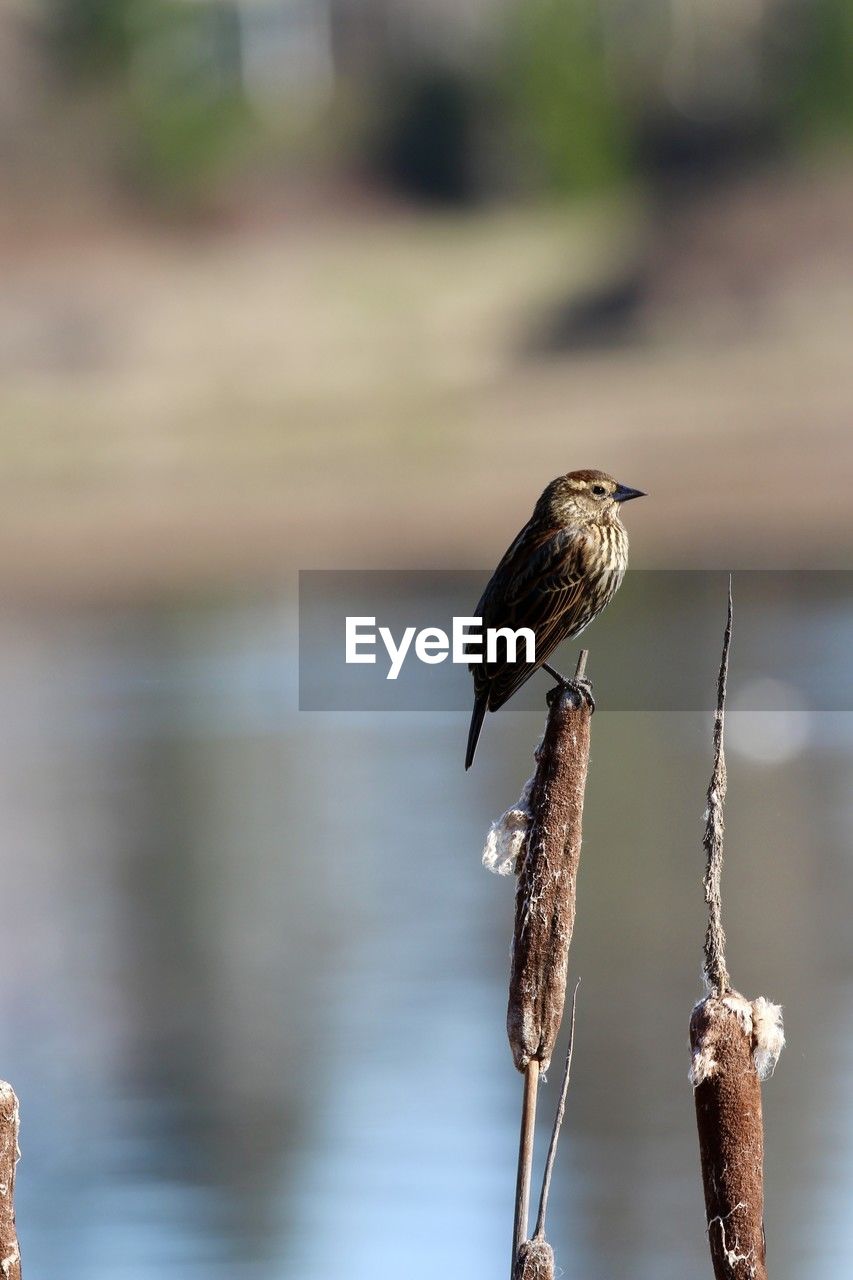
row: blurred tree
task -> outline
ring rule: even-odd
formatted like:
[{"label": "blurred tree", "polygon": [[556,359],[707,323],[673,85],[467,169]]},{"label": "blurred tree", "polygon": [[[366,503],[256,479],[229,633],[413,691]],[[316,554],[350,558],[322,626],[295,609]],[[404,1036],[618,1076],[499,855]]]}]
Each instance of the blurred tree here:
[{"label": "blurred tree", "polygon": [[472,86],[460,72],[436,66],[396,73],[388,78],[378,104],[380,108],[375,149],[379,173],[404,194],[428,201],[447,203],[465,202],[474,195],[472,144],[476,106]]},{"label": "blurred tree", "polygon": [[51,0],[50,42],[58,64],[72,77],[102,91],[117,132],[123,173],[134,187],[167,203],[199,200],[236,154],[250,120],[241,80],[239,29],[234,4],[212,0],[204,4],[189,4],[179,0]]},{"label": "blurred tree", "polygon": [[521,150],[546,188],[562,193],[582,192],[608,185],[626,174],[631,162],[629,127],[619,99],[617,77],[609,61],[601,22],[602,6],[595,0],[529,0],[511,10],[507,30],[503,77],[513,130]]},{"label": "blurred tree", "polygon": [[137,1],[132,30],[133,55],[125,88],[125,113],[130,128],[128,162],[131,178],[163,198],[200,199],[238,152],[250,121],[241,83],[239,33],[233,6],[220,4],[190,5],[176,0]]},{"label": "blurred tree", "polygon": [[822,138],[853,133],[853,4],[848,0],[810,0],[808,6],[802,4],[798,22],[800,38],[795,49],[788,46],[786,59],[788,74],[782,99],[782,112],[795,135],[801,138]]},{"label": "blurred tree", "polygon": [[74,81],[100,95],[125,174],[137,189],[169,202],[197,200],[247,162],[275,169],[320,163],[341,169],[352,162],[410,198],[451,203],[518,189],[572,195],[600,190],[636,174],[649,182],[712,181],[735,167],[783,150],[791,139],[837,136],[853,130],[853,3],[849,0],[761,0],[757,4],[715,6],[701,0],[398,0],[40,0],[56,61]]},{"label": "blurred tree", "polygon": [[131,15],[138,6],[138,0],[48,0],[48,17],[53,53],[58,63],[73,74],[94,77],[113,74],[127,68],[132,48],[132,30]]}]

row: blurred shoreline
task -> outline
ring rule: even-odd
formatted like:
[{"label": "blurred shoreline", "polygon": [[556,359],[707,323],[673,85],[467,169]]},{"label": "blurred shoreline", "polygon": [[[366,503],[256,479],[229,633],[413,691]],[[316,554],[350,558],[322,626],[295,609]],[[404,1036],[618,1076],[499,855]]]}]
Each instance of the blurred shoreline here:
[{"label": "blurred shoreline", "polygon": [[[63,228],[62,217],[0,247],[6,285],[0,305],[3,456],[0,471],[0,580],[6,593],[24,597],[117,598],[272,581],[301,567],[471,567],[494,561],[551,475],[581,464],[607,468],[653,495],[632,525],[633,563],[648,567],[848,567],[850,562],[847,472],[853,326],[851,249],[842,232],[853,192],[853,168],[832,156],[822,168],[774,168],[744,177],[662,215],[641,200],[419,215],[387,201],[315,195],[312,217],[272,213],[244,221],[179,227],[121,218]],[[615,328],[561,335],[566,310],[640,280]],[[313,203],[306,187],[296,204]]]}]

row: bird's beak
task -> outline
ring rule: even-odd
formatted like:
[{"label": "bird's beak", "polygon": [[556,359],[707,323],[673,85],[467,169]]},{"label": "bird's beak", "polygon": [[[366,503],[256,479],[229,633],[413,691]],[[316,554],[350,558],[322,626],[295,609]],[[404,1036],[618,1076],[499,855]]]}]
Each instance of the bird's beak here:
[{"label": "bird's beak", "polygon": [[648,495],[643,491],[631,488],[618,484],[612,495],[615,501],[620,503]]}]

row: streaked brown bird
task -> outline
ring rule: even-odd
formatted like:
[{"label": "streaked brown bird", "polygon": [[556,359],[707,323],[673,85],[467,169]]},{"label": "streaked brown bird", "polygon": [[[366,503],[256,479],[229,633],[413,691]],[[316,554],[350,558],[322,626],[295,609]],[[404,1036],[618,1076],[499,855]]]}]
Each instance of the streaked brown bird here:
[{"label": "streaked brown bird", "polygon": [[475,610],[484,628],[531,628],[535,637],[535,662],[501,660],[471,664],[475,697],[468,739],[465,768],[472,764],[486,711],[498,710],[537,669],[544,666],[550,675],[567,684],[545,661],[563,640],[577,636],[606,607],[621,584],[628,563],[628,536],[620,517],[621,503],[646,495],[616,482],[611,476],[596,470],[578,470],[556,478],[548,485],[537,502],[532,516],[507,550],[491,578]]}]

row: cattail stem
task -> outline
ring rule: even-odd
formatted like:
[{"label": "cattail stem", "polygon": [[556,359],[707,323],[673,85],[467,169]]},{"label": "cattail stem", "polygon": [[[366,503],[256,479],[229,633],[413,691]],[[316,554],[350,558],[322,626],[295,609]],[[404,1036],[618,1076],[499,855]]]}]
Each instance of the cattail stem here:
[{"label": "cattail stem", "polygon": [[539,1062],[532,1058],[525,1067],[517,1172],[513,1236],[513,1260],[515,1260],[520,1246],[527,1237],[535,1130],[535,1122],[539,1077]]},{"label": "cattail stem", "polygon": [[14,1196],[16,1165],[20,1154],[18,1146],[19,1114],[18,1100],[11,1086],[0,1080],[0,1274],[4,1280],[21,1280],[20,1254],[16,1231]]},{"label": "cattail stem", "polygon": [[[559,1102],[552,1130],[540,1194],[536,1225],[532,1238],[526,1238],[527,1204],[524,1210],[524,1226],[520,1228],[518,1213],[519,1202],[517,1193],[515,1242],[511,1280],[554,1280],[555,1262],[553,1250],[545,1237],[545,1224],[550,1187],[569,1084],[573,1051],[577,995],[579,978],[573,996],[569,1040]],[[527,1072],[539,1072],[535,1059],[528,1064]],[[531,1145],[527,1168],[532,1158],[532,1134],[531,1130]]]}]

